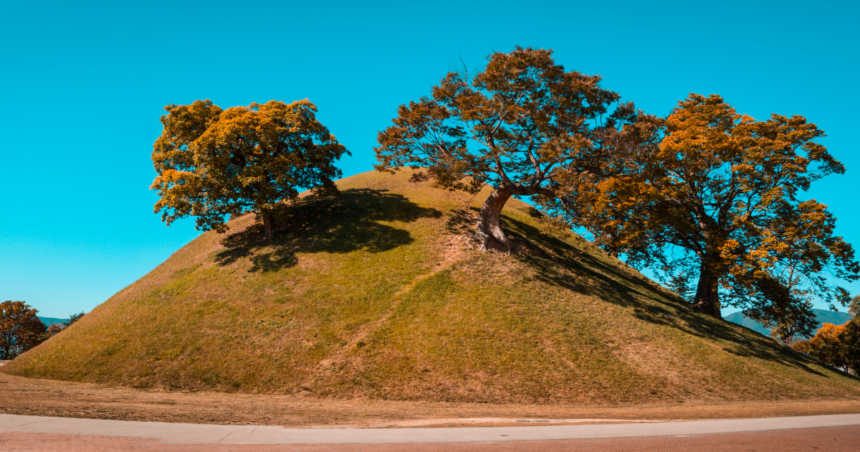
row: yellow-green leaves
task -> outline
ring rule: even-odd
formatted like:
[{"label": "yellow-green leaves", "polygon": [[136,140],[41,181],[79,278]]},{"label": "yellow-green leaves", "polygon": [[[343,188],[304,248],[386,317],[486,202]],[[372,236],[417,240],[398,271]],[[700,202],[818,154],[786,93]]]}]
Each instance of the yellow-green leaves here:
[{"label": "yellow-green leaves", "polygon": [[160,197],[154,208],[168,225],[177,218],[194,215],[199,229],[224,231],[227,217],[255,210],[262,216],[268,238],[274,234],[275,211],[286,201],[295,199],[302,188],[329,193],[337,192],[332,181],[342,174],[333,163],[347,151],[315,117],[316,107],[306,99],[288,104],[276,101],[224,110],[207,100],[183,106],[171,105],[165,108],[169,112],[160,119],[165,128],[154,146],[153,163],[158,174],[151,188],[157,190]]}]

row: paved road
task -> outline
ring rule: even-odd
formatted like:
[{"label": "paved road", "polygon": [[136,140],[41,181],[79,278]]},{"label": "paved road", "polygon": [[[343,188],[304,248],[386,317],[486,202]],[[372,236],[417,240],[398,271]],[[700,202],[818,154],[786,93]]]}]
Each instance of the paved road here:
[{"label": "paved road", "polygon": [[155,440],[160,444],[208,445],[317,444],[408,444],[488,442],[555,441],[607,438],[660,437],[771,431],[776,430],[833,427],[860,427],[860,414],[751,419],[719,420],[633,424],[505,427],[365,429],[350,428],[338,429],[290,429],[273,426],[238,426],[142,422],[4,415],[0,414],[0,433],[8,435],[18,432],[109,437],[148,438]]},{"label": "paved road", "polygon": [[856,452],[860,443],[860,426],[846,426],[763,431],[755,432],[691,435],[535,441],[432,443],[353,444],[232,445],[228,444],[165,444],[156,439],[148,438],[88,436],[48,433],[0,432],[0,450],[7,452],[204,452],[214,451],[231,452],[400,452],[528,452],[541,451],[612,452],[641,451],[679,452],[730,452],[745,451],[768,452]]}]

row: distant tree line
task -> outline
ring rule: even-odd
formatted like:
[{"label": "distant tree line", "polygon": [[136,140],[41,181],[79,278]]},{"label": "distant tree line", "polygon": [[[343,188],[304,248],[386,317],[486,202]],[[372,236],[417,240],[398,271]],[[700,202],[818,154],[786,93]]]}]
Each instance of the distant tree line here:
[{"label": "distant tree line", "polygon": [[[764,121],[739,113],[719,95],[689,94],[666,118],[648,114],[601,85],[601,77],[568,70],[554,61],[551,50],[518,47],[509,53],[491,53],[483,70],[473,74],[465,69],[446,74],[427,96],[400,106],[391,125],[378,133],[377,170],[393,172],[403,167],[423,168],[412,179],[431,180],[439,187],[476,193],[488,186],[490,193],[477,215],[474,237],[482,251],[495,250],[516,254],[522,247],[502,228],[501,211],[511,196],[527,197],[549,216],[588,233],[599,247],[637,268],[648,267],[699,311],[719,319],[721,306],[733,306],[780,332],[782,338],[811,334],[816,325],[811,311],[813,299],[844,307],[850,302],[848,292],[836,283],[857,281],[860,268],[851,245],[835,234],[835,218],[823,203],[802,197],[815,181],[832,174],[844,174],[845,168],[818,141],[825,133],[804,117],[773,114]],[[166,223],[192,215],[201,230],[227,231],[226,223],[231,217],[253,211],[263,226],[265,239],[274,239],[287,203],[296,200],[300,189],[313,189],[318,195],[337,196],[334,180],[341,174],[333,162],[348,152],[315,117],[316,107],[307,100],[287,104],[275,101],[224,110],[208,101],[168,106],[161,120],[164,127],[152,154],[157,176],[152,186],[161,197],[154,207]]]}]

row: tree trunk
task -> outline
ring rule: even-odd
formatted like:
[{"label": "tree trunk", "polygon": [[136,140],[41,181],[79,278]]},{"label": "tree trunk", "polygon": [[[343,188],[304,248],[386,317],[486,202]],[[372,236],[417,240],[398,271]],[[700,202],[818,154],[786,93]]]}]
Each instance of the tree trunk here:
[{"label": "tree trunk", "polygon": [[701,269],[696,293],[693,304],[693,308],[718,319],[722,319],[720,310],[718,278],[714,276],[711,267],[707,262],[703,262]]},{"label": "tree trunk", "polygon": [[480,251],[486,251],[491,248],[496,249],[502,249],[510,252],[512,247],[512,243],[501,228],[500,214],[502,209],[507,201],[515,192],[511,189],[503,187],[499,187],[494,190],[485,202],[480,212],[480,218],[476,228],[476,238],[481,242]]},{"label": "tree trunk", "polygon": [[263,210],[261,213],[263,220],[265,235],[266,240],[269,240],[273,238],[275,233],[274,224],[274,218],[271,212]]}]

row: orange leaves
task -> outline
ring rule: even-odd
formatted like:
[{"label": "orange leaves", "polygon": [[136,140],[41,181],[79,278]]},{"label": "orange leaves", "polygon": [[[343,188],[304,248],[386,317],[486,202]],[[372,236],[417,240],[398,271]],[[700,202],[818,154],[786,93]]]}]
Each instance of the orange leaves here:
[{"label": "orange leaves", "polygon": [[[657,148],[643,147],[641,152],[630,157],[628,174],[609,185],[598,184],[599,195],[582,198],[592,209],[581,209],[603,228],[632,260],[642,262],[658,261],[671,269],[673,260],[687,262],[692,258],[699,263],[701,281],[711,282],[719,280],[730,303],[762,312],[777,312],[763,308],[776,294],[800,306],[812,292],[828,301],[834,292],[821,275],[824,271],[848,281],[857,279],[860,266],[855,260],[852,247],[833,234],[834,220],[824,206],[812,201],[799,201],[798,194],[809,187],[810,183],[830,173],[843,171],[842,166],[829,155],[824,147],[811,141],[825,134],[801,116],[786,117],[774,115],[764,122],[739,114],[719,96],[691,94],[658,126],[665,126],[665,133]],[[637,206],[628,192],[640,192]],[[706,297],[712,304],[719,294],[713,293]],[[650,187],[646,197],[637,186]],[[678,249],[684,250],[680,258],[671,254]],[[636,237],[640,242],[635,244],[629,237]]]},{"label": "orange leaves", "polygon": [[856,375],[860,370],[860,322],[857,317],[843,325],[836,325],[825,322],[812,339],[798,343],[794,346],[795,350],[806,353],[824,363],[847,370],[852,369]]},{"label": "orange leaves", "polygon": [[[384,171],[392,171],[402,166],[425,167],[439,187],[476,191],[486,184],[508,196],[530,196],[549,210],[570,210],[558,196],[575,196],[578,177],[588,175],[600,177],[615,171],[611,162],[613,154],[629,153],[642,140],[651,138],[654,132],[646,126],[626,128],[637,121],[639,114],[631,104],[620,104],[609,118],[602,117],[620,97],[616,93],[599,87],[600,77],[583,75],[555,63],[551,50],[518,47],[510,53],[493,52],[485,69],[471,77],[466,73],[448,73],[431,91],[433,95],[400,107],[392,125],[378,134],[378,147],[374,148],[379,162],[375,168]],[[496,221],[503,202],[482,208],[482,221]],[[479,230],[489,230],[500,243],[509,243],[498,223]]]},{"label": "orange leaves", "polygon": [[152,188],[155,188],[164,184],[168,184],[173,183],[178,181],[187,180],[194,175],[192,172],[186,171],[179,171],[171,169],[167,169],[157,176],[154,183],[153,182]]},{"label": "orange leaves", "polygon": [[5,301],[0,304],[0,351],[3,359],[11,359],[13,351],[19,347],[26,350],[39,344],[44,338],[44,334],[47,330],[45,326],[37,316],[37,311],[22,301]]},{"label": "orange leaves", "polygon": [[408,165],[428,167],[439,185],[449,188],[465,188],[460,181],[468,177],[478,187],[487,183],[495,187],[504,185],[518,195],[535,195],[542,191],[555,190],[550,178],[567,169],[599,171],[607,157],[595,155],[601,150],[593,123],[620,96],[599,87],[600,77],[565,71],[563,67],[555,63],[550,50],[517,47],[512,53],[492,53],[485,69],[470,79],[469,74],[449,73],[431,91],[433,95],[400,107],[392,126],[379,133],[376,152],[379,163],[377,169],[384,170]]},{"label": "orange leaves", "polygon": [[850,350],[845,346],[849,345],[844,340],[847,325],[836,325],[829,323],[824,323],[812,339],[800,343],[795,346],[797,350],[810,355],[824,363],[843,368],[848,366],[848,357]]},{"label": "orange leaves", "polygon": [[816,346],[821,346],[838,341],[838,336],[843,333],[845,329],[845,325],[835,325],[831,323],[824,323],[815,336],[809,341]]},{"label": "orange leaves", "polygon": [[741,117],[719,96],[713,95],[706,97],[692,93],[687,100],[679,102],[679,105],[666,120],[666,136],[660,144],[661,159],[674,166],[678,166],[687,174],[694,178],[706,172],[712,165],[730,161],[739,151],[738,143],[732,133],[734,122]]},{"label": "orange leaves", "polygon": [[156,212],[163,211],[163,220],[168,223],[186,216],[195,216],[198,228],[224,230],[223,224],[229,216],[252,210],[272,210],[282,202],[296,198],[299,188],[310,188],[331,192],[332,180],[341,175],[333,162],[347,152],[315,117],[316,106],[306,99],[288,104],[276,101],[222,110],[208,101],[199,101],[187,106],[169,106],[163,119],[164,131],[154,145],[153,162],[158,175],[151,187],[159,192],[160,199],[155,206]]}]

